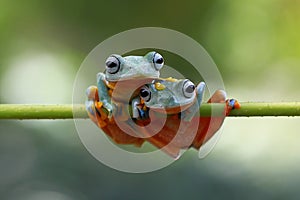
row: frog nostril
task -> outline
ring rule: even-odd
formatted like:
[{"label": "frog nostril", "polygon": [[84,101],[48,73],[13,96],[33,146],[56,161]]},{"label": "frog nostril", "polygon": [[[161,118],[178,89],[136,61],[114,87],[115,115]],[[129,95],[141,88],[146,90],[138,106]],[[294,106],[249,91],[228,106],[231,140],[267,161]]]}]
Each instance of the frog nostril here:
[{"label": "frog nostril", "polygon": [[175,97],[173,96],[165,100],[165,103],[166,105],[171,102],[175,102]]}]

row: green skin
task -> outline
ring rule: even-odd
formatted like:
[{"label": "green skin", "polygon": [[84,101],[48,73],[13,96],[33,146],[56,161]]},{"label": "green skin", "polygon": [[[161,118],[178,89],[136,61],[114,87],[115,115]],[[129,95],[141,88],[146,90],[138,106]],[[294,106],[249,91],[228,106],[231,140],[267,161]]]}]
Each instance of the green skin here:
[{"label": "green skin", "polygon": [[[107,110],[109,118],[111,118],[114,107],[110,96],[108,92],[109,90],[107,86],[108,83],[139,78],[154,78],[152,79],[158,78],[160,74],[159,71],[163,65],[163,63],[156,63],[154,59],[162,56],[155,52],[150,52],[143,56],[128,56],[124,57],[115,54],[111,55],[108,59],[112,58],[118,61],[119,66],[118,70],[112,73],[108,70],[107,66],[105,74],[101,72],[97,74],[97,84],[99,99],[103,104],[103,107]],[[89,107],[94,103],[94,99],[88,99],[87,105],[86,107],[88,111],[93,110]],[[87,97],[91,96],[91,90],[89,87],[86,92]]]},{"label": "green skin", "polygon": [[[157,52],[150,52],[143,56],[129,56],[123,57],[119,55],[113,54],[112,56],[116,57],[120,62],[120,69],[118,72],[114,73],[109,73],[107,70],[105,73],[105,80],[110,82],[114,82],[131,79],[136,78],[150,77],[151,78],[158,78],[160,74],[159,69],[155,68],[154,64],[153,63],[153,58],[156,53]],[[98,74],[102,74],[104,73],[100,73]]]},{"label": "green skin", "polygon": [[[199,109],[198,109],[201,104],[203,98],[205,87],[205,82],[200,82],[192,93],[191,91],[187,96],[184,92],[185,86],[186,83],[193,84],[187,79],[181,79],[175,81],[161,80],[157,81],[161,84],[165,86],[165,88],[161,90],[156,89],[154,84],[146,84],[148,90],[151,94],[149,99],[144,99],[145,106],[151,109],[163,109],[161,110],[167,109],[172,110],[181,107],[187,107],[186,109],[181,111],[181,116],[184,121],[190,121],[195,114]],[[141,102],[137,97],[133,101],[133,118],[143,118],[148,115],[142,112],[146,111],[142,111],[137,105]],[[195,98],[197,99],[195,102]]]}]

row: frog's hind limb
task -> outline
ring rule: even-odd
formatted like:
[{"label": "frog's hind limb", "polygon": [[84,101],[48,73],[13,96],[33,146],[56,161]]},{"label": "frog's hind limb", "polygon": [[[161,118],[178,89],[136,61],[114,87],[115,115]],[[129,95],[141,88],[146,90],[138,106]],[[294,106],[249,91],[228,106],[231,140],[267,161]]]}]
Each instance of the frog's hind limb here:
[{"label": "frog's hind limb", "polygon": [[229,115],[232,109],[239,109],[240,105],[238,101],[234,99],[227,99],[226,101],[226,92],[222,90],[217,90],[211,97],[207,102],[208,103],[224,103],[224,109],[220,112],[222,113],[215,113],[213,114],[217,116],[207,116],[199,117],[199,125],[197,133],[192,145],[195,149],[200,149],[201,146],[213,137],[216,133],[221,127],[225,119],[225,117]]}]

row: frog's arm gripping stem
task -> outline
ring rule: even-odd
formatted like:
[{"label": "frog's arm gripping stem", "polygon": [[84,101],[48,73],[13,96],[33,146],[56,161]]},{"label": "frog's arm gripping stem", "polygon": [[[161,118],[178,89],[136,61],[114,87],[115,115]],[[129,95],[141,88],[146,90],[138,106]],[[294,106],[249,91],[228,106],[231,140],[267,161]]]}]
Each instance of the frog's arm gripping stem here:
[{"label": "frog's arm gripping stem", "polygon": [[112,116],[113,106],[111,102],[111,97],[109,95],[108,90],[106,84],[105,74],[100,72],[100,73],[97,74],[97,80],[98,92],[99,100],[103,103],[103,107],[107,109],[109,118]]},{"label": "frog's arm gripping stem", "polygon": [[132,99],[132,117],[135,118],[139,118],[140,116],[140,114],[138,106],[140,103],[140,98],[138,97],[136,97]]},{"label": "frog's arm gripping stem", "polygon": [[201,105],[205,90],[206,84],[203,82],[201,82],[197,85],[196,90],[196,95],[197,101],[191,106],[186,110],[181,113],[181,116],[184,121],[191,121],[191,120],[199,110],[200,106]]},{"label": "frog's arm gripping stem", "polygon": [[85,106],[87,111],[90,118],[95,124],[99,126],[98,122],[98,118],[100,118],[99,113],[98,111],[97,113],[97,107],[96,109],[95,105],[98,101],[98,90],[96,86],[91,86],[87,88],[86,93],[87,99],[85,103]]}]

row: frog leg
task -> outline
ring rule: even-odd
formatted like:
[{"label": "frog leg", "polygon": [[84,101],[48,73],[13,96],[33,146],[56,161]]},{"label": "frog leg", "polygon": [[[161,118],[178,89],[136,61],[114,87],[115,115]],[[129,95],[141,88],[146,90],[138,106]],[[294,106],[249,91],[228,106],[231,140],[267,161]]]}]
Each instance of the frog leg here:
[{"label": "frog leg", "polygon": [[226,116],[228,116],[230,114],[231,110],[235,109],[239,109],[241,106],[239,102],[235,99],[227,99],[226,101],[226,96],[227,96],[225,91],[223,90],[217,90],[211,97],[208,101],[207,103],[225,103],[224,113],[222,113]]},{"label": "frog leg", "polygon": [[[204,154],[202,153],[206,154],[206,150],[205,149],[209,150],[215,145],[211,145],[213,146],[209,148],[200,149],[200,147],[214,136],[218,131],[221,127],[225,118],[224,112],[227,106],[224,104],[226,100],[226,92],[222,90],[217,90],[210,98],[207,102],[208,103],[223,103],[224,105],[224,110],[221,110],[217,112],[219,113],[215,113],[214,112],[215,116],[202,116],[198,117],[198,124],[199,122],[197,133],[193,141],[192,145],[194,148],[199,150],[199,154]],[[215,137],[216,139],[219,137]]]},{"label": "frog leg", "polygon": [[206,84],[204,82],[200,82],[197,86],[197,92],[196,90],[197,97],[197,101],[199,108],[200,106],[201,105],[205,90],[205,88]]},{"label": "frog leg", "polygon": [[140,97],[135,97],[134,99],[133,97],[132,104],[132,117],[136,119],[148,119],[149,117],[149,111],[145,105],[143,101],[142,103],[143,100],[141,101]]},{"label": "frog leg", "polygon": [[123,121],[129,120],[127,119],[130,118],[130,114],[127,112],[128,108],[128,105],[122,102],[113,102],[114,109],[113,112],[114,120]]},{"label": "frog leg", "polygon": [[207,102],[208,103],[225,103],[227,95],[225,91],[223,90],[216,90],[215,92],[210,98]]},{"label": "frog leg", "polygon": [[136,97],[132,99],[132,117],[137,119],[138,118],[140,117],[139,107],[138,107],[140,104],[140,98],[138,97]]},{"label": "frog leg", "polygon": [[89,86],[86,91],[87,99],[85,103],[85,106],[87,111],[90,118],[95,124],[101,128],[106,126],[106,124],[105,120],[107,117],[107,113],[103,111],[102,106],[103,105],[102,102],[99,102],[98,88],[95,86]]},{"label": "frog leg", "polygon": [[186,110],[182,112],[181,113],[181,118],[185,121],[191,121],[192,119],[199,110],[200,105],[201,105],[205,90],[205,88],[206,84],[203,82],[201,82],[197,85],[196,90],[196,102]]},{"label": "frog leg", "polygon": [[[226,101],[227,96],[225,91],[221,90],[217,90],[210,98],[207,103],[223,103],[224,105],[224,110],[218,111],[218,113],[214,113],[215,116],[201,116],[199,119],[199,124],[197,134],[195,138],[194,139],[193,144],[192,146],[197,149],[199,149],[200,148],[202,144],[206,143],[208,140],[215,138],[214,140],[217,141],[218,137],[214,136],[219,134],[217,133],[220,129],[225,119],[230,113],[232,109],[238,109],[241,107],[238,101],[234,99],[227,99]],[[198,151],[200,156],[200,151],[203,156],[207,154],[204,152],[210,152],[208,151],[212,148],[205,148],[206,150],[202,150]],[[214,146],[215,142],[210,143],[213,144],[211,147],[213,147]]]},{"label": "frog leg", "polygon": [[98,102],[98,90],[96,86],[91,86],[87,88],[86,93],[87,99],[85,103],[85,106],[89,116],[92,121],[97,125],[98,125],[98,121],[97,118],[98,113],[95,106],[96,102]]},{"label": "frog leg", "polygon": [[227,99],[226,102],[226,108],[225,115],[228,116],[230,114],[231,110],[236,109],[240,109],[241,105],[238,101],[239,100],[233,99]]},{"label": "frog leg", "polygon": [[103,104],[103,106],[108,112],[108,117],[111,119],[112,116],[113,106],[111,102],[111,98],[109,94],[108,87],[107,89],[106,83],[105,74],[101,73],[98,73],[97,76],[98,95],[100,102],[104,103]]}]

